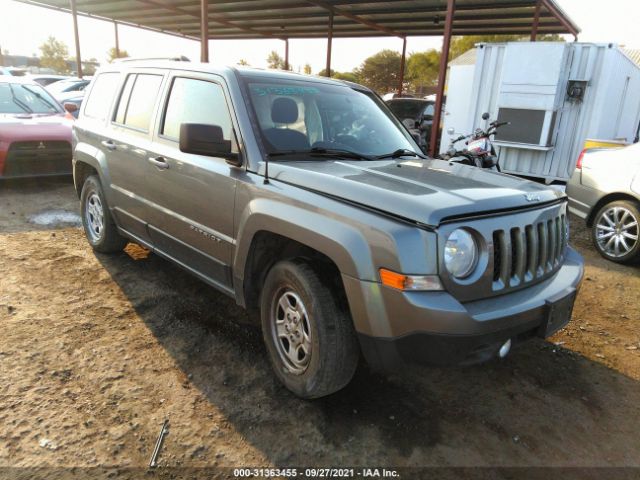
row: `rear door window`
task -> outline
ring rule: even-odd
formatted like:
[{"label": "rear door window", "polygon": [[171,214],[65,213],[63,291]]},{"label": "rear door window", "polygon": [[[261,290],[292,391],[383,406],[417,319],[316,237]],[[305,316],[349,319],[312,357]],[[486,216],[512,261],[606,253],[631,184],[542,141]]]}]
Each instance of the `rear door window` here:
[{"label": "rear door window", "polygon": [[163,123],[160,129],[160,134],[173,140],[178,140],[181,123],[191,123],[216,125],[221,127],[226,140],[232,140],[232,124],[223,89],[219,84],[209,81],[190,78],[176,77],[173,82],[166,108]]},{"label": "rear door window", "polygon": [[119,73],[113,72],[99,74],[93,81],[93,85],[88,98],[85,102],[84,114],[89,117],[101,120],[105,120],[107,116],[119,83]]},{"label": "rear door window", "polygon": [[162,75],[152,74],[131,74],[127,79],[119,103],[115,118],[115,122],[146,132],[149,131],[151,119],[153,115],[153,111],[162,81]]}]

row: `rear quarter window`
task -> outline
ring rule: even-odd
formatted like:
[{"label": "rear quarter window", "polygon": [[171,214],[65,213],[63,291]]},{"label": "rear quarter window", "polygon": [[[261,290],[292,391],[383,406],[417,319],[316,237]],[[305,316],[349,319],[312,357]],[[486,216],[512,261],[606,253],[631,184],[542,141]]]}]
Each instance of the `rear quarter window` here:
[{"label": "rear quarter window", "polygon": [[155,74],[131,74],[128,78],[121,96],[115,118],[115,122],[133,128],[148,132],[155,104],[158,97],[163,76]]},{"label": "rear quarter window", "polygon": [[112,101],[118,87],[119,74],[115,72],[101,73],[96,77],[88,97],[85,102],[84,115],[95,119],[104,120],[107,118]]}]

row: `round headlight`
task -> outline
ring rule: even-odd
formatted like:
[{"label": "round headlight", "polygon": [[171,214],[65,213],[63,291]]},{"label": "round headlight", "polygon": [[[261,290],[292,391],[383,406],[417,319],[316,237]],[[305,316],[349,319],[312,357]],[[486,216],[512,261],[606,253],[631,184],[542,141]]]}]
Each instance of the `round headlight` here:
[{"label": "round headlight", "polygon": [[456,278],[464,278],[471,274],[476,265],[478,254],[478,248],[472,235],[468,232],[462,229],[456,229],[447,238],[444,249],[444,263],[447,270]]}]

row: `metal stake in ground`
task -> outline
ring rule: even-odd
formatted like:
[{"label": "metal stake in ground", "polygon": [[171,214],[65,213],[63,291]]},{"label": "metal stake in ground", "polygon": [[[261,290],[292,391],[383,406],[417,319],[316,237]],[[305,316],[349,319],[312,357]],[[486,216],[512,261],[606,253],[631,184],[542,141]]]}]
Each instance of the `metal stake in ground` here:
[{"label": "metal stake in ground", "polygon": [[164,437],[168,431],[168,419],[165,419],[164,421],[156,442],[155,447],[150,460],[149,467],[157,467],[157,458],[159,454],[163,441]]}]

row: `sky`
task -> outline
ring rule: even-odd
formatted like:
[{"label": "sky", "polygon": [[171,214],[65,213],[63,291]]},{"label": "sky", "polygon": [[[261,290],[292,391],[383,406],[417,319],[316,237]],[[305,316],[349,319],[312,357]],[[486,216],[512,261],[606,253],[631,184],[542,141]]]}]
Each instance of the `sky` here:
[{"label": "sky", "polygon": [[[0,0],[0,49],[11,54],[28,55],[39,54],[39,47],[50,34],[68,45],[70,56],[75,54],[72,20],[69,14],[27,5],[11,0]],[[613,43],[640,49],[640,34],[637,27],[640,16],[640,0],[556,0],[557,4],[582,28],[579,41]],[[184,55],[195,61],[200,59],[198,42],[177,37],[124,26],[119,26],[120,48],[126,50],[131,56],[138,57]],[[210,41],[210,61],[215,64],[232,65],[243,59],[254,67],[266,67],[266,59],[270,51],[276,50],[284,57],[284,41],[265,39],[259,40]],[[333,39],[332,68],[337,71],[350,71],[358,66],[369,56],[385,48],[401,51],[403,41],[398,38],[370,38],[366,39]],[[79,30],[83,59],[95,58],[102,62],[106,60],[107,52],[115,44],[113,23],[83,17],[79,17]],[[294,70],[301,69],[308,62],[315,74],[325,67],[327,40],[310,39],[306,40],[289,40],[290,62]],[[414,52],[441,47],[442,37],[408,37],[407,52]]]}]

